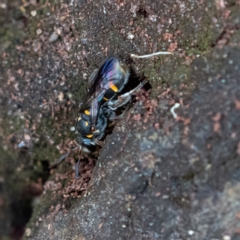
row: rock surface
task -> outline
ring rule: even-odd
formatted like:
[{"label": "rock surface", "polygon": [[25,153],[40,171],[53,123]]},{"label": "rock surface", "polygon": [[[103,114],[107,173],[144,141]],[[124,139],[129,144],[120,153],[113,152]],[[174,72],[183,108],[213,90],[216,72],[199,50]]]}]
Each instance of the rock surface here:
[{"label": "rock surface", "polygon": [[[22,4],[11,2],[5,7],[1,5],[3,27],[0,33],[1,70],[0,135],[1,144],[0,197],[0,229],[5,240],[9,234],[14,239],[18,239],[25,230],[24,239],[100,239],[215,239],[240,239],[240,187],[239,183],[240,173],[240,32],[239,1],[144,1],[76,1],[34,2]],[[59,155],[73,146],[74,135],[70,132],[87,80],[91,73],[110,52],[133,68],[139,75],[148,79],[153,90],[139,94],[137,103],[129,113],[125,121],[119,122],[108,136],[94,168],[91,159],[84,159],[82,167],[83,178],[75,180],[73,167],[77,154],[72,156],[65,164],[49,171],[49,167]],[[130,53],[143,54],[166,50],[173,51],[174,55],[145,59],[130,59]],[[19,143],[26,146],[27,151],[16,150]],[[25,225],[32,213],[32,217],[24,231]],[[31,213],[31,200],[34,208]]]}]

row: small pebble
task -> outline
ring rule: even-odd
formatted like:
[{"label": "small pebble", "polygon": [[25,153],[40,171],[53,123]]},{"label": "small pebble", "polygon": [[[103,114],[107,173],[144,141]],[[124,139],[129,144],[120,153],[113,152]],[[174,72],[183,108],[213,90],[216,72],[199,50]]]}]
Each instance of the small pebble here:
[{"label": "small pebble", "polygon": [[39,27],[36,31],[37,35],[39,35],[43,32],[42,31]]},{"label": "small pebble", "polygon": [[49,40],[49,42],[53,42],[57,40],[58,38],[58,34],[54,32],[53,32],[50,37]]},{"label": "small pebble", "polygon": [[25,232],[25,235],[28,237],[32,236],[31,235],[31,229],[29,228],[27,228]]},{"label": "small pebble", "polygon": [[164,199],[168,199],[170,197],[167,195],[163,195],[162,198]]},{"label": "small pebble", "polygon": [[73,125],[70,129],[70,131],[75,131],[75,127]]},{"label": "small pebble", "polygon": [[103,9],[103,13],[106,14],[106,10],[104,6]]},{"label": "small pebble", "polygon": [[51,224],[48,224],[48,230],[51,230],[52,228]]},{"label": "small pebble", "polygon": [[128,35],[128,37],[127,38],[131,40],[135,37],[134,36],[133,34],[129,32]]},{"label": "small pebble", "polygon": [[7,7],[6,3],[1,3],[0,6],[2,9],[6,9]]},{"label": "small pebble", "polygon": [[223,240],[231,240],[231,237],[227,235],[226,234],[223,238]]},{"label": "small pebble", "polygon": [[31,14],[34,18],[37,14],[37,13],[34,9],[32,12],[31,10]]},{"label": "small pebble", "polygon": [[193,235],[194,233],[194,231],[193,230],[189,230],[188,233],[189,235]]},{"label": "small pebble", "polygon": [[60,92],[58,96],[58,98],[60,102],[63,101],[64,97],[64,93],[62,92]]}]

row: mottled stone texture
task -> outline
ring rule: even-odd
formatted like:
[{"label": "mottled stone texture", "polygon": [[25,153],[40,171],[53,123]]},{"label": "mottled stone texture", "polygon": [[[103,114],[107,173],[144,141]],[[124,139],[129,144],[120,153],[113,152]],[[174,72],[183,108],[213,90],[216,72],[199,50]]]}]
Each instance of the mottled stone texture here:
[{"label": "mottled stone texture", "polygon": [[[240,1],[204,1],[110,0],[106,1],[86,0],[68,1],[33,1],[22,3],[15,1],[0,5],[0,44],[1,68],[0,103],[0,239],[18,239],[25,230],[24,239],[41,240],[122,239],[207,240],[240,239],[240,63]],[[133,68],[139,76],[147,78],[152,89],[139,95],[136,103],[124,121],[119,121],[109,135],[92,172],[90,168],[83,168],[93,178],[75,181],[72,167],[78,158],[77,154],[70,157],[68,162],[50,171],[48,167],[61,155],[73,147],[74,134],[70,134],[70,128],[74,125],[79,103],[84,93],[87,80],[91,73],[108,54],[113,54]],[[164,56],[147,59],[131,59],[129,54],[144,54],[167,50],[175,52],[172,56]],[[66,200],[65,192],[74,186],[80,188]],[[22,140],[29,150],[19,152],[17,146]],[[170,109],[177,103],[181,104],[175,111],[175,118]],[[24,230],[25,225],[32,213],[32,217]]]}]

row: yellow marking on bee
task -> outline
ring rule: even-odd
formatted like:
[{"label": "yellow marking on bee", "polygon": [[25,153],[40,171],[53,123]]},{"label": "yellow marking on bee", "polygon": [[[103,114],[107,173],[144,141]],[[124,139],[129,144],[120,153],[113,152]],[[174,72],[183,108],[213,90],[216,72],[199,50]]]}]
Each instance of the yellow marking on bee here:
[{"label": "yellow marking on bee", "polygon": [[110,100],[108,98],[104,97],[102,98],[106,101]]},{"label": "yellow marking on bee", "polygon": [[85,126],[88,126],[89,125],[87,121],[85,122]]},{"label": "yellow marking on bee", "polygon": [[90,115],[90,111],[86,110],[83,112],[87,115]]},{"label": "yellow marking on bee", "polygon": [[115,92],[118,92],[118,90],[117,86],[115,86],[114,84],[109,87]]},{"label": "yellow marking on bee", "polygon": [[93,136],[93,134],[89,134],[85,136],[88,138],[92,138]]}]

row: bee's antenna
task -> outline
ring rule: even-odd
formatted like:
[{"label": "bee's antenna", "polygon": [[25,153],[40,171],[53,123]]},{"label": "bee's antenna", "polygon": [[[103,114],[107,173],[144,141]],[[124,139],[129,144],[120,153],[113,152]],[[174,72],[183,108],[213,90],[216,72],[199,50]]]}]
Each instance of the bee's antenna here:
[{"label": "bee's antenna", "polygon": [[80,158],[79,158],[77,163],[75,167],[75,173],[76,179],[79,179],[79,168],[80,162]]},{"label": "bee's antenna", "polygon": [[[79,177],[79,168],[80,162],[80,158],[79,158],[77,163],[75,167],[75,173],[76,179],[79,179],[80,175]],[[78,147],[80,148],[80,152],[81,154],[82,147]]]},{"label": "bee's antenna", "polygon": [[75,148],[70,150],[70,151],[63,155],[55,161],[55,164],[59,164],[61,162],[67,157],[68,157],[71,152],[76,150],[80,148],[78,147]]}]

